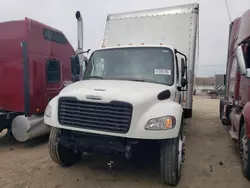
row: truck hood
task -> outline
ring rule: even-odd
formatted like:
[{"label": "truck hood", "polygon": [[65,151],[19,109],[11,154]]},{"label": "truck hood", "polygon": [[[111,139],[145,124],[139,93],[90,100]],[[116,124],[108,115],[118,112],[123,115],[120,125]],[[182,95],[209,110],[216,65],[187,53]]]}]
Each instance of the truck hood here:
[{"label": "truck hood", "polygon": [[[102,102],[106,103],[115,100],[128,102],[133,104],[138,102],[157,101],[157,95],[162,91],[169,89],[171,93],[171,97],[173,96],[174,92],[172,87],[160,84],[153,83],[139,82],[134,81],[116,80],[83,80],[69,85],[60,92],[59,97],[75,97],[79,100],[86,100]],[[97,97],[100,99],[98,100],[93,99],[94,98]],[[88,99],[88,97],[93,98],[92,99]]]}]

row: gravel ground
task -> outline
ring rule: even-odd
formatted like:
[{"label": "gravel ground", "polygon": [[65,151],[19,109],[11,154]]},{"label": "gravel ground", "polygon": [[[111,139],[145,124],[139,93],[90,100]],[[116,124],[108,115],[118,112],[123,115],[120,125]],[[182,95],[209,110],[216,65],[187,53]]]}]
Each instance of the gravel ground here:
[{"label": "gravel ground", "polygon": [[[85,156],[79,164],[69,168],[63,168],[53,163],[48,154],[47,144],[48,140],[47,137],[26,143],[19,143],[12,139],[4,137],[0,139],[0,187],[7,188],[106,188],[157,188],[166,187],[159,182],[158,157],[152,148],[148,148],[141,151],[139,155],[125,164],[121,157],[101,156]],[[177,188],[250,188],[250,182],[245,179],[241,173],[240,164],[238,153],[235,145],[229,136],[226,129],[222,126],[218,117],[218,107],[219,101],[197,96],[194,97],[194,116],[192,120],[188,121],[185,129],[186,135],[186,159],[183,168],[182,178]],[[114,167],[110,171],[107,164],[109,160],[114,160]]]}]

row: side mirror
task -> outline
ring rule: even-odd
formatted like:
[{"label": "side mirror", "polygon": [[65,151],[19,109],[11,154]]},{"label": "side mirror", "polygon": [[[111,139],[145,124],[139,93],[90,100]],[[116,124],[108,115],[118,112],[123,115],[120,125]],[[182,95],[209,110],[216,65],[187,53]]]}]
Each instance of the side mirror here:
[{"label": "side mirror", "polygon": [[243,50],[241,45],[237,47],[236,52],[236,58],[238,62],[240,69],[241,74],[244,74],[242,75],[246,74],[246,67],[244,55]]},{"label": "side mirror", "polygon": [[71,70],[73,75],[79,75],[80,73],[80,63],[78,55],[74,56],[71,56]]},{"label": "side mirror", "polygon": [[238,62],[241,74],[244,75],[245,75],[246,78],[250,78],[250,68],[247,68],[246,66],[246,62],[247,64],[245,57],[244,58],[244,53],[241,45],[237,47],[236,52],[236,58]]},{"label": "side mirror", "polygon": [[185,87],[187,84],[188,83],[186,79],[185,78],[181,78],[181,87]]},{"label": "side mirror", "polygon": [[87,67],[89,58],[88,60],[88,58],[84,56],[84,58],[85,70]]},{"label": "side mirror", "polygon": [[181,76],[184,77],[185,75],[185,74],[187,67],[186,60],[185,62],[184,58],[181,58]]}]

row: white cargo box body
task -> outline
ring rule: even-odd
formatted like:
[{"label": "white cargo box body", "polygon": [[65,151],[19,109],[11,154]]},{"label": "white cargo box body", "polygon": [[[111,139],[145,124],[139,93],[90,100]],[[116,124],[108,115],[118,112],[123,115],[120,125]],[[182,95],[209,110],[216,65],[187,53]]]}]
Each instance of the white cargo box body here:
[{"label": "white cargo box body", "polygon": [[146,45],[157,45],[170,46],[185,54],[188,59],[188,89],[186,98],[187,100],[184,108],[188,109],[192,109],[193,86],[195,63],[195,53],[197,36],[199,8],[199,4],[195,3],[196,4],[190,4],[171,7],[124,13],[114,14],[108,15],[107,20],[105,33],[103,41],[102,47],[109,47],[134,45],[137,46],[145,44]]}]

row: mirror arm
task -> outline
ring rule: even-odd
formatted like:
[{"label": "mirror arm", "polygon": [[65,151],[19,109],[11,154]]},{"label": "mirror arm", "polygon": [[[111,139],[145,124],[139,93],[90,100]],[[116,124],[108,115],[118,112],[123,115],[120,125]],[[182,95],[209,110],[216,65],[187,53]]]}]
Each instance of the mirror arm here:
[{"label": "mirror arm", "polygon": [[184,56],[185,60],[186,62],[187,60],[187,56],[184,54],[180,52],[176,49],[174,49],[175,54],[179,54],[183,56]]},{"label": "mirror arm", "polygon": [[75,74],[75,76],[80,74],[81,73],[80,68],[81,68],[80,65],[79,58],[76,54],[76,56],[71,56],[71,71],[74,76]]},{"label": "mirror arm", "polygon": [[77,53],[76,55],[87,53],[88,55],[91,49],[88,49],[88,50],[81,52]]}]

